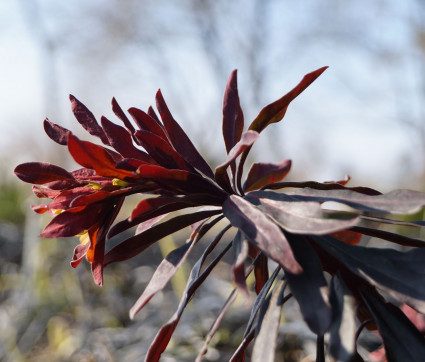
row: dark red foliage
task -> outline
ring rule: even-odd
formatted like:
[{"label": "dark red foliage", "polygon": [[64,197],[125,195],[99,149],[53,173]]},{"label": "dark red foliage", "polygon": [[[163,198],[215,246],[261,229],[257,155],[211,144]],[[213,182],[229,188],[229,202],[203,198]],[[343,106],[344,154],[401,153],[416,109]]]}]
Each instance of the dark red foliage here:
[{"label": "dark red foliage", "polygon": [[[425,206],[425,195],[416,191],[398,190],[385,194],[367,187],[346,187],[349,178],[334,182],[288,182],[282,181],[291,169],[291,160],[285,160],[279,163],[253,163],[243,184],[244,164],[251,149],[263,130],[284,117],[290,103],[324,72],[324,67],[306,75],[296,87],[279,99],[263,108],[244,133],[244,118],[239,99],[236,70],[232,72],[226,87],[223,102],[223,134],[227,158],[213,171],[172,115],[160,91],[155,95],[159,118],[151,106],[147,112],[132,107],[128,111],[134,124],[113,98],[112,109],[123,125],[118,125],[102,116],[100,124],[86,106],[70,95],[72,110],[77,120],[90,134],[100,139],[104,146],[79,139],[68,130],[45,119],[43,128],[53,141],[68,148],[69,153],[82,168],[69,172],[58,166],[39,162],[24,163],[16,167],[15,174],[23,181],[38,185],[33,187],[36,197],[52,200],[32,207],[38,213],[48,212],[54,217],[39,236],[49,238],[80,236],[80,243],[75,248],[71,263],[74,268],[85,258],[90,262],[94,281],[101,286],[103,282],[103,268],[112,263],[129,259],[141,253],[162,238],[188,226],[192,226],[193,232],[187,242],[169,254],[158,267],[149,284],[130,312],[131,319],[167,284],[187,257],[196,243],[222,221],[221,230],[212,240],[192,269],[187,285],[175,314],[159,331],[146,356],[146,361],[158,361],[168,344],[184,310],[198,288],[230,249],[235,250],[232,272],[235,288],[212,326],[198,358],[202,358],[226,311],[241,291],[248,298],[252,292],[256,297],[243,339],[231,361],[244,361],[248,345],[257,336],[252,355],[257,359],[273,360],[282,306],[291,296],[297,300],[306,324],[318,337],[318,360],[322,354],[323,335],[329,333],[329,356],[337,361],[362,360],[356,350],[356,338],[363,327],[359,324],[367,318],[379,328],[389,360],[421,360],[425,354],[425,341],[423,336],[398,308],[397,304],[408,305],[422,314],[425,310],[425,241],[400,234],[395,230],[379,230],[381,224],[418,228],[425,225],[423,221],[401,221],[393,216],[416,213]],[[126,196],[141,193],[142,199],[126,219],[115,222]],[[370,248],[363,240],[365,235],[408,247],[407,251],[399,251],[392,248]],[[108,239],[137,225],[136,234],[112,248],[108,246]],[[206,265],[207,256],[222,242],[223,237],[231,228],[236,231],[232,241],[221,247],[221,252]],[[255,280],[254,292],[249,290],[245,279],[253,272]],[[336,210],[325,209],[322,204],[329,201],[340,204]],[[273,273],[269,274],[269,260],[278,265]],[[180,210],[186,211],[162,221],[167,215]],[[324,273],[332,275],[331,283]]]}]

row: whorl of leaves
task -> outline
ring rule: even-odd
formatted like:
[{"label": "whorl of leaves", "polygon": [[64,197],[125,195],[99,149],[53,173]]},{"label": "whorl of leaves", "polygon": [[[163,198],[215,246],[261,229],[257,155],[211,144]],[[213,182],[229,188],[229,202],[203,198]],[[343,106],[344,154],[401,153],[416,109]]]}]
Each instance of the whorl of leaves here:
[{"label": "whorl of leaves", "polygon": [[[325,66],[306,75],[297,86],[281,98],[263,108],[246,130],[237,87],[237,71],[232,72],[224,94],[222,127],[227,158],[213,171],[172,115],[160,90],[156,95],[157,114],[151,106],[147,112],[134,108],[128,110],[130,119],[113,98],[112,109],[123,125],[115,124],[102,116],[100,124],[91,112],[76,97],[70,96],[72,110],[79,123],[93,136],[98,137],[103,146],[79,139],[70,131],[45,119],[44,125],[47,135],[58,144],[66,146],[74,159],[83,168],[69,172],[58,166],[39,162],[24,163],[16,167],[15,173],[23,181],[35,184],[34,193],[40,198],[49,198],[52,202],[33,206],[37,213],[50,212],[54,217],[40,236],[51,238],[81,235],[81,242],[75,249],[71,264],[75,268],[85,257],[91,265],[95,283],[103,285],[103,267],[136,256],[163,238],[188,226],[192,226],[192,234],[186,243],[169,253],[157,268],[145,290],[130,311],[131,319],[166,285],[202,238],[211,239],[193,267],[176,311],[159,331],[146,354],[146,361],[158,361],[166,348],[187,305],[198,289],[229,250],[234,249],[234,261],[231,271],[235,287],[212,325],[197,359],[202,359],[226,312],[239,294],[252,302],[252,309],[243,338],[230,361],[245,361],[249,344],[253,341],[252,360],[274,361],[282,309],[286,301],[293,297],[298,303],[305,322],[318,339],[317,361],[323,360],[325,352],[324,336],[329,335],[327,353],[333,361],[362,361],[357,349],[357,339],[364,326],[377,329],[382,337],[388,361],[422,361],[425,355],[425,337],[398,307],[405,304],[425,314],[425,241],[398,232],[398,228],[415,229],[424,227],[424,221],[403,221],[405,215],[418,213],[425,207],[425,194],[416,191],[398,190],[383,194],[371,188],[346,186],[348,180],[324,183],[310,181],[288,182],[281,180],[290,172],[291,161],[286,159],[279,163],[253,163],[243,184],[242,177],[248,153],[264,128],[283,119],[291,102],[325,71]],[[143,198],[127,218],[115,222],[125,197],[140,193]],[[137,226],[136,234],[112,248],[108,247],[108,239]],[[365,240],[371,236],[386,243],[378,248],[370,247]],[[256,281],[251,291],[245,279],[252,274]],[[330,209],[323,204],[339,206]],[[182,209],[185,213],[172,215]],[[274,272],[268,273],[273,264]]]}]

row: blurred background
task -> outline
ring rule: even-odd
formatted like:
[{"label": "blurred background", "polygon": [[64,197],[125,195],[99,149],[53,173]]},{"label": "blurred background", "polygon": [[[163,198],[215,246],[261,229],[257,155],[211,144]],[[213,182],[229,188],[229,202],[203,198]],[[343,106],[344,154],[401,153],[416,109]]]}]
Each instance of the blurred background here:
[{"label": "blurred background", "polygon": [[[36,236],[49,220],[33,214],[28,205],[36,202],[29,186],[16,181],[12,171],[18,163],[29,161],[47,161],[67,167],[74,167],[67,153],[44,134],[42,124],[45,117],[86,138],[70,111],[68,94],[76,95],[99,119],[102,114],[114,120],[110,100],[114,95],[124,110],[134,106],[145,110],[153,103],[157,88],[161,89],[172,113],[213,166],[223,161],[225,154],[221,133],[222,99],[227,78],[233,69],[238,69],[239,94],[247,125],[262,107],[282,96],[296,85],[306,73],[328,64],[329,69],[292,103],[283,122],[267,129],[253,150],[253,158],[259,161],[294,160],[290,179],[324,181],[339,180],[349,173],[352,186],[363,184],[385,192],[402,187],[424,191],[425,159],[425,3],[420,0],[335,1],[219,0],[102,0],[62,2],[51,0],[1,0],[0,6],[0,360],[20,361],[53,360],[99,361],[138,360],[160,325],[170,317],[176,307],[181,284],[177,281],[159,297],[155,308],[148,307],[134,323],[129,321],[127,312],[143,289],[161,258],[161,249],[150,250],[148,259],[136,259],[108,270],[104,289],[95,286],[85,265],[75,270],[68,266],[76,240],[41,240]],[[231,290],[231,282],[218,278],[219,288],[211,286],[208,300],[194,305],[193,317],[188,317],[164,360],[184,360],[199,344],[224,296],[217,292]],[[190,322],[200,312],[206,323],[194,332]],[[208,354],[208,360],[220,360],[224,349],[219,347]],[[230,336],[223,332],[214,343],[229,344]],[[241,320],[235,311],[234,322]]]}]

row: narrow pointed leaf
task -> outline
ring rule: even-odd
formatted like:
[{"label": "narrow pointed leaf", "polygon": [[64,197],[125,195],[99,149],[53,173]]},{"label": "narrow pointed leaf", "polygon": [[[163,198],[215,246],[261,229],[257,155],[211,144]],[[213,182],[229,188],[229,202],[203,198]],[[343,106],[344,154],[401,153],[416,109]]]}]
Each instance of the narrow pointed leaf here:
[{"label": "narrow pointed leaf", "polygon": [[70,133],[68,140],[68,148],[75,161],[84,167],[94,169],[98,175],[117,178],[135,177],[133,173],[128,171],[117,169],[115,161],[106,149],[101,146],[85,141],[81,141]]},{"label": "narrow pointed leaf", "polygon": [[333,201],[345,204],[359,210],[374,213],[382,213],[405,214],[414,213],[420,211],[425,205],[425,194],[420,192],[409,190],[395,190],[385,194],[373,196],[362,194],[348,189],[340,190],[330,190],[324,191],[306,188],[289,193],[289,195],[300,200],[309,200],[319,202]]},{"label": "narrow pointed leaf", "polygon": [[300,94],[315,80],[327,69],[327,67],[323,67],[306,75],[297,86],[284,96],[278,100],[268,105],[262,109],[258,115],[254,120],[249,127],[249,130],[253,130],[259,132],[265,129],[269,124],[279,122],[283,118],[290,103]]},{"label": "narrow pointed leaf", "polygon": [[349,269],[355,274],[387,293],[401,303],[405,303],[420,312],[425,314],[425,262],[425,248],[413,249],[406,252],[403,252],[392,249],[376,248],[348,245],[326,236],[320,237],[313,237],[316,242],[328,252],[337,258]]},{"label": "narrow pointed leaf", "polygon": [[244,119],[242,110],[240,104],[237,85],[237,70],[234,70],[230,76],[225,91],[223,103],[223,122],[222,126],[225,145],[228,153],[240,139],[243,131],[244,123]]},{"label": "narrow pointed leaf", "polygon": [[303,317],[311,331],[319,336],[323,336],[330,326],[331,320],[331,309],[329,303],[329,292],[327,284],[323,274],[323,270],[319,259],[314,250],[308,242],[303,236],[292,234],[287,234],[287,237],[296,258],[296,259],[303,269],[302,273],[294,274],[286,271],[286,279],[293,295],[296,299],[300,307]]},{"label": "narrow pointed leaf", "polygon": [[355,299],[339,276],[335,275],[331,281],[331,292],[330,301],[332,308],[332,323],[330,329],[329,353],[334,361],[351,362],[356,350],[356,332],[357,328],[355,314],[356,316],[356,303]]},{"label": "narrow pointed leaf", "polygon": [[212,270],[230,248],[231,244],[228,245],[208,266],[200,275],[200,269],[205,258],[205,255],[208,249],[204,252],[203,256],[195,265],[192,269],[188,282],[184,291],[177,310],[167,323],[160,329],[150,347],[144,361],[155,362],[159,361],[161,355],[167,346],[187,305],[193,295],[198,288],[205,280]]},{"label": "narrow pointed leaf", "polygon": [[261,211],[249,202],[236,195],[232,195],[223,203],[223,214],[228,218],[232,225],[238,228],[244,233],[246,237],[267,255],[281,265],[286,271],[290,271],[296,274],[302,272],[302,268],[295,259],[290,246],[283,233],[278,226]]},{"label": "narrow pointed leaf", "polygon": [[274,190],[272,189],[293,188],[309,188],[319,190],[349,190],[372,196],[383,194],[376,190],[366,187],[346,187],[338,183],[321,183],[313,181],[305,181],[303,182],[278,182],[266,185],[261,188],[266,189]]},{"label": "narrow pointed leaf", "polygon": [[349,228],[357,224],[359,220],[359,216],[355,214],[349,214],[336,212],[332,213],[326,212],[322,209],[319,202],[309,201],[299,201],[285,194],[276,193],[271,191],[255,191],[250,193],[246,196],[246,200],[254,204],[267,215],[277,222],[282,228],[292,233],[311,234],[328,234]]},{"label": "narrow pointed leaf", "polygon": [[111,105],[112,103],[112,109],[115,115],[122,121],[125,126],[131,133],[132,134],[134,134],[135,130],[134,126],[133,126],[128,118],[125,114],[121,107],[119,105],[116,99],[113,96],[112,100]]},{"label": "narrow pointed leaf", "polygon": [[252,190],[259,189],[264,186],[268,184],[273,183],[280,181],[289,173],[291,166],[291,160],[285,160],[277,164],[269,163],[254,163],[251,167],[249,171],[245,182],[243,186],[244,193]]},{"label": "narrow pointed leaf", "polygon": [[67,145],[68,135],[72,132],[67,129],[51,122],[46,118],[44,121],[44,129],[46,133],[52,140],[61,145]]},{"label": "narrow pointed leaf", "polygon": [[158,164],[166,168],[171,169],[178,169],[183,170],[190,171],[194,173],[196,172],[172,146],[162,138],[152,133],[147,131],[140,130],[135,132],[135,137],[139,140],[140,144]]},{"label": "narrow pointed leaf", "polygon": [[186,227],[198,221],[218,214],[220,211],[215,210],[213,211],[206,211],[183,215],[174,217],[174,218],[154,226],[142,233],[134,236],[122,242],[110,250],[105,256],[105,266],[114,262],[126,260],[131,258],[137,255],[162,238]]},{"label": "narrow pointed leaf", "polygon": [[229,179],[227,173],[227,169],[231,163],[235,161],[235,160],[240,154],[254,143],[258,139],[259,135],[257,132],[252,131],[248,131],[243,134],[241,139],[229,152],[226,161],[220,165],[215,169],[215,179],[217,183],[228,190],[232,190]]},{"label": "narrow pointed leaf", "polygon": [[175,121],[170,112],[160,91],[158,91],[156,97],[156,104],[168,136],[173,146],[184,158],[190,165],[199,170],[207,176],[213,179],[213,173],[210,167],[200,154],[184,131],[176,121]]},{"label": "narrow pointed leaf", "polygon": [[245,262],[248,256],[248,243],[246,239],[242,236],[239,230],[233,240],[233,247],[235,251],[235,260],[232,267],[233,278],[237,289],[244,293],[245,297],[249,297],[249,292],[246,284],[245,271]]},{"label": "narrow pointed leaf", "polygon": [[101,121],[102,126],[110,144],[114,149],[124,157],[137,159],[149,163],[152,159],[147,153],[140,150],[135,147],[132,140],[131,135],[126,129],[109,121],[106,117],[102,116]]},{"label": "narrow pointed leaf", "polygon": [[169,144],[170,144],[167,136],[164,130],[156,120],[143,111],[139,109],[132,107],[128,111],[133,118],[138,127],[142,130],[150,132],[156,135],[161,138]]},{"label": "narrow pointed leaf", "polygon": [[14,171],[15,175],[20,179],[25,182],[35,184],[44,184],[55,181],[62,180],[70,181],[72,184],[77,182],[71,173],[60,167],[49,163],[37,162],[27,162],[29,163],[24,163],[17,166]]},{"label": "narrow pointed leaf", "polygon": [[353,228],[353,230],[362,234],[390,241],[397,244],[410,247],[425,247],[425,242],[424,240],[408,237],[400,234],[394,233],[388,231],[371,228],[361,226],[357,226]]},{"label": "narrow pointed leaf", "polygon": [[77,120],[90,134],[99,138],[104,144],[109,145],[109,142],[103,130],[98,123],[92,112],[88,108],[72,95],[68,96],[70,97],[72,111]]},{"label": "narrow pointed leaf", "polygon": [[275,358],[278,334],[283,305],[281,300],[285,285],[284,281],[280,281],[276,289],[271,296],[268,305],[268,307],[263,317],[259,322],[258,332],[254,344],[252,355],[252,361],[270,362],[274,362]]},{"label": "narrow pointed leaf", "polygon": [[370,291],[364,290],[362,296],[369,309],[378,325],[380,333],[383,339],[388,361],[405,361],[420,362],[424,360],[425,352],[425,338],[399,309],[392,305],[381,300]]}]

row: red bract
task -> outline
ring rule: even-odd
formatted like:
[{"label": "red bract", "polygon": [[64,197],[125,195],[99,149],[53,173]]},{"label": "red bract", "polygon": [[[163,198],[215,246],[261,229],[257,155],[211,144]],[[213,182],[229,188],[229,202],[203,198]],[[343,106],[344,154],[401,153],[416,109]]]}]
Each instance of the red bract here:
[{"label": "red bract", "polygon": [[[335,182],[282,182],[292,166],[289,159],[276,164],[259,162],[251,166],[243,183],[242,178],[248,153],[265,128],[282,120],[290,103],[324,72],[325,66],[306,75],[296,87],[280,99],[264,107],[244,132],[244,118],[239,99],[236,71],[232,72],[226,87],[223,104],[223,134],[227,158],[213,171],[172,115],[160,91],[155,96],[160,119],[151,107],[145,112],[136,108],[128,109],[135,126],[113,98],[112,110],[124,126],[118,125],[102,116],[100,125],[89,110],[74,97],[70,96],[73,113],[81,125],[92,135],[100,139],[103,146],[77,138],[72,132],[47,120],[43,123],[47,135],[58,144],[67,146],[70,154],[83,168],[70,172],[54,165],[32,162],[18,165],[14,171],[21,180],[38,185],[32,189],[38,198],[50,198],[51,202],[32,206],[37,213],[50,212],[54,217],[39,236],[50,238],[80,236],[81,242],[75,249],[71,264],[75,268],[84,257],[91,263],[94,280],[100,286],[103,282],[103,268],[109,264],[134,257],[164,237],[190,225],[193,231],[187,242],[169,254],[158,267],[145,291],[130,312],[132,318],[158,292],[162,290],[188,256],[194,245],[222,220],[225,224],[193,267],[177,311],[158,333],[146,356],[146,361],[157,361],[167,346],[186,306],[195,292],[228,250],[233,249],[235,256],[232,271],[235,288],[213,325],[197,360],[201,359],[224,314],[238,293],[250,294],[245,278],[254,273],[256,297],[243,339],[231,361],[244,361],[247,347],[257,334],[252,358],[269,360],[273,358],[282,306],[292,296],[296,299],[307,325],[318,338],[318,360],[322,360],[324,335],[329,332],[329,355],[335,360],[347,361],[361,358],[356,351],[357,324],[370,318],[380,330],[387,352],[397,360],[409,353],[409,361],[425,355],[425,342],[417,330],[397,308],[386,301],[380,292],[423,313],[425,309],[425,242],[390,230],[381,230],[377,227],[382,224],[423,228],[423,221],[401,221],[392,216],[418,212],[425,204],[425,194],[400,189],[384,195],[368,187],[346,187],[349,178]],[[115,223],[125,197],[138,193],[144,196],[128,217]],[[360,245],[363,235],[374,237],[410,248],[406,251]],[[222,241],[223,236],[233,229],[236,235],[209,264],[205,265],[207,257]],[[107,251],[108,239],[136,226],[136,234]],[[328,200],[341,205],[336,210],[322,207]],[[165,216],[184,209],[191,209],[162,221]],[[270,274],[268,263],[272,259],[276,268]],[[394,344],[394,339],[407,341],[399,346]],[[385,323],[391,316],[391,325]],[[330,283],[324,272],[331,276]]]}]

